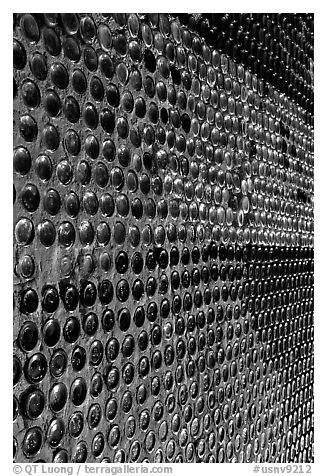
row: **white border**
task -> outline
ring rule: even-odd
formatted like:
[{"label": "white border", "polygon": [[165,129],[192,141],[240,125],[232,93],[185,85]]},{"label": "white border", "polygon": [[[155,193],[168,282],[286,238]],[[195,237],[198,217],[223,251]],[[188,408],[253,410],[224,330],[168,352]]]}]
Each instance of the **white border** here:
[{"label": "white border", "polygon": [[[179,2],[166,0],[162,3],[150,1],[130,2],[96,2],[92,0],[92,11],[161,12],[196,12],[200,10],[207,12],[263,12],[267,10],[277,12],[315,12],[315,152],[316,159],[315,176],[315,338],[315,462],[312,469],[312,474],[322,475],[327,473],[323,463],[327,461],[326,442],[327,423],[326,419],[327,409],[327,325],[327,303],[326,299],[327,273],[326,251],[327,245],[327,200],[326,196],[327,176],[327,122],[326,118],[327,106],[327,27],[326,23],[327,9],[323,2],[285,1],[275,1],[270,3],[261,1],[243,2],[236,0],[232,2],[199,2],[189,1]],[[0,125],[1,139],[0,169],[2,178],[0,189],[0,224],[1,228],[0,259],[0,326],[1,330],[0,351],[1,374],[0,413],[1,422],[0,433],[0,467],[4,475],[12,474],[12,317],[12,262],[12,95],[12,13],[29,10],[35,12],[54,10],[61,12],[74,11],[87,11],[91,1],[81,0],[75,5],[66,1],[58,0],[54,3],[17,1],[2,3],[0,36],[1,54]],[[213,465],[207,465],[203,470],[213,474],[217,471],[222,474],[235,475],[252,473],[253,464],[241,467],[224,463],[217,468]],[[186,473],[196,474],[197,469],[195,464],[174,465],[174,474]]]}]

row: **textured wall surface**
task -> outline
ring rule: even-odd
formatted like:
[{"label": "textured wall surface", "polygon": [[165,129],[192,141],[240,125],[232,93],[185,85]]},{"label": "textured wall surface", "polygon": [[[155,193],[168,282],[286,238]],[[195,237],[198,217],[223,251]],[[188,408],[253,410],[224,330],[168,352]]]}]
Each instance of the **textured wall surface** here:
[{"label": "textured wall surface", "polygon": [[14,16],[13,47],[14,85],[14,221],[14,362],[14,461],[77,462],[313,462],[313,15],[268,15],[18,14]]}]

